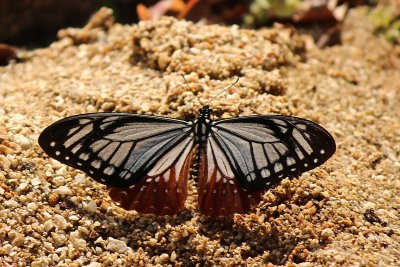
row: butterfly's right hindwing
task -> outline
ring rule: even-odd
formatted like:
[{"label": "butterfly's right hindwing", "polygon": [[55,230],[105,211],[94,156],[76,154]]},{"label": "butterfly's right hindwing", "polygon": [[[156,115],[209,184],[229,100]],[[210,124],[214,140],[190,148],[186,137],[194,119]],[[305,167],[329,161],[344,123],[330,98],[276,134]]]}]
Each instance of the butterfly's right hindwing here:
[{"label": "butterfly's right hindwing", "polygon": [[167,167],[157,161],[173,148],[183,141],[189,145],[193,144],[186,140],[190,139],[191,129],[190,123],[185,121],[161,117],[118,113],[95,113],[74,116],[58,121],[46,128],[39,137],[39,144],[48,155],[65,164],[83,171],[100,183],[116,187],[126,187],[132,185],[147,175],[150,170],[154,175],[158,175],[157,171],[153,168],[156,164]]}]

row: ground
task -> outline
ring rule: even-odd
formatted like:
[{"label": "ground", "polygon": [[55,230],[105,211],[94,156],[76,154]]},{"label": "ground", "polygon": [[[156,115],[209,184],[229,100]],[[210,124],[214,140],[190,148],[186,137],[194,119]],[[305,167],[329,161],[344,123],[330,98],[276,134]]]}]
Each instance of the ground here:
[{"label": "ground", "polygon": [[[400,96],[400,50],[372,33],[373,27],[364,8],[351,9],[342,27],[342,44],[318,50],[309,37],[283,27],[247,31],[239,27],[195,24],[170,18],[128,26],[115,24],[109,11],[104,9],[84,29],[65,29],[59,33],[60,40],[45,48],[22,52],[23,62],[0,67],[0,262],[2,266],[58,266],[197,265],[242,265],[359,266],[395,266],[400,260],[400,178]],[[189,198],[183,211],[172,217],[158,217],[124,211],[111,201],[104,187],[80,172],[47,157],[37,144],[38,135],[47,125],[66,116],[87,112],[110,111],[155,114],[184,119],[194,119],[199,108],[224,88],[234,82],[237,75],[241,78],[235,86],[210,103],[218,119],[246,114],[264,114],[275,113],[300,116],[317,122],[331,132],[337,142],[337,153],[320,167],[292,179],[287,179],[264,195],[262,201],[250,214],[214,219],[200,215],[196,210],[195,185],[191,181]],[[185,74],[189,89],[180,75]]]}]

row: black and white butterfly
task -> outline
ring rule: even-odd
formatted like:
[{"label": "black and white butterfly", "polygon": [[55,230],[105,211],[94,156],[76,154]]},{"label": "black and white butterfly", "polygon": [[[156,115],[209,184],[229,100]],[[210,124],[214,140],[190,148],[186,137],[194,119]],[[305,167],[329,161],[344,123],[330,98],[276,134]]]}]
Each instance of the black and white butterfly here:
[{"label": "black and white butterfly", "polygon": [[334,139],[324,128],[308,120],[292,116],[274,115],[240,117],[211,121],[212,111],[208,105],[200,109],[198,118],[192,122],[164,117],[123,113],[97,113],[85,114],[68,117],[56,122],[45,129],[39,137],[39,144],[48,155],[63,163],[83,171],[95,180],[110,187],[109,192],[112,199],[128,210],[135,210],[141,213],[152,213],[158,215],[171,215],[183,208],[187,194],[187,181],[193,166],[198,182],[198,208],[202,214],[213,216],[223,215],[227,216],[237,213],[247,213],[252,206],[259,203],[264,192],[286,177],[292,177],[321,165],[334,154],[336,148]]}]

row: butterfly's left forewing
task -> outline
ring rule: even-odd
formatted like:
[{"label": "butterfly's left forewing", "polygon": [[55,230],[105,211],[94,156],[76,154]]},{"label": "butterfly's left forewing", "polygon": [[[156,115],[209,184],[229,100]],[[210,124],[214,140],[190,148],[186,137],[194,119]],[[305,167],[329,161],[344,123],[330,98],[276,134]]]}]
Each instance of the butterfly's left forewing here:
[{"label": "butterfly's left forewing", "polygon": [[161,117],[129,114],[125,113],[94,113],[74,116],[58,121],[46,128],[39,137],[39,144],[48,155],[63,163],[83,171],[97,181],[106,185],[117,187],[125,187],[135,184],[150,172],[151,168],[169,151],[189,138],[191,134],[191,127],[188,122]]}]

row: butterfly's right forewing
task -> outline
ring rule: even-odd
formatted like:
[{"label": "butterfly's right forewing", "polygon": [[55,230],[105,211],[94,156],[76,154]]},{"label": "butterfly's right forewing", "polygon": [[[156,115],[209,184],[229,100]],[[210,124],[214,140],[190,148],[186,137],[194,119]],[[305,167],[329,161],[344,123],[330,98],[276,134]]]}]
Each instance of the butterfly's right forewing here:
[{"label": "butterfly's right forewing", "polygon": [[[190,140],[191,130],[190,123],[183,121],[161,117],[118,113],[94,113],[74,116],[61,120],[47,127],[39,137],[39,144],[48,155],[63,163],[83,171],[100,183],[116,187],[125,187],[133,185],[146,176],[148,172],[152,169],[165,154],[184,140]],[[188,146],[192,146],[192,142],[187,142]],[[181,146],[183,151],[186,147]]]},{"label": "butterfly's right forewing", "polygon": [[255,116],[241,117],[217,121],[213,122],[211,129],[210,139],[214,140],[227,158],[242,187],[252,191],[267,189],[287,177],[292,177],[321,165],[333,155],[336,149],[335,141],[329,132],[316,123],[298,117],[277,115],[271,115],[267,116]]}]

